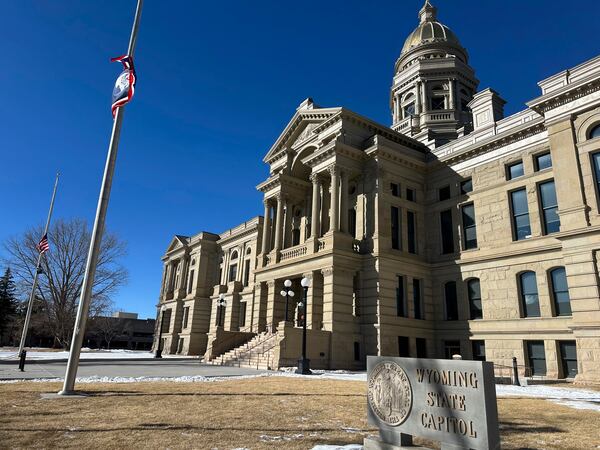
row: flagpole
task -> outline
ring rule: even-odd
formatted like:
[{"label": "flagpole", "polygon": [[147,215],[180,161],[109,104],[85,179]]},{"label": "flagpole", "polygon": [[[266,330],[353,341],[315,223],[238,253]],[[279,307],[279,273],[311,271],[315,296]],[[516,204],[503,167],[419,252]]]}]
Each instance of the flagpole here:
[{"label": "flagpole", "polygon": [[[36,265],[32,287],[29,299],[21,338],[19,348],[18,355],[21,359],[24,348],[26,339],[28,332],[36,288],[37,288],[38,280],[43,253],[42,251],[39,251],[38,257]],[[59,178],[59,174],[57,172],[50,204],[47,220],[42,237],[47,235],[53,211]]]},{"label": "flagpole", "polygon": [[[74,387],[86,325],[90,305],[95,274],[105,222],[116,161],[120,135],[123,119],[124,107],[122,106],[117,109],[113,125],[104,173],[89,250],[75,325],[63,388],[58,394],[63,395],[74,394]],[[142,8],[143,0],[137,0],[137,4],[134,22],[132,28],[127,54],[133,57],[137,38]]]}]

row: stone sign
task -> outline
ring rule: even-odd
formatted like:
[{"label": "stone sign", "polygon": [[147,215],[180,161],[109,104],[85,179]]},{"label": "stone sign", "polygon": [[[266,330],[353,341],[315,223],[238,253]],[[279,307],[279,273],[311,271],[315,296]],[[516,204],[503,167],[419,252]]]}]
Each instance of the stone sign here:
[{"label": "stone sign", "polygon": [[488,362],[455,360],[379,357],[367,356],[368,404],[369,423],[379,427],[381,441],[365,440],[365,449],[391,448],[406,444],[411,435],[450,444],[445,448],[488,449],[500,449],[500,444],[493,364]]}]

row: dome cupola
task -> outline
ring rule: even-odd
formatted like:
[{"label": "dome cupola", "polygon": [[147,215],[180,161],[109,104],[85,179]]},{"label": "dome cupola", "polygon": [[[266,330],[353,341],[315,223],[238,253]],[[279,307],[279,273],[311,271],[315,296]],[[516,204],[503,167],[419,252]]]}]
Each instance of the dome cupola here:
[{"label": "dome cupola", "polygon": [[419,25],[406,39],[395,67],[390,99],[393,129],[416,139],[431,147],[436,147],[467,133],[471,130],[472,114],[468,106],[478,86],[474,71],[468,64],[468,55],[456,36],[447,26],[437,20],[437,8],[431,4],[430,0],[426,0],[424,5],[419,12]]}]

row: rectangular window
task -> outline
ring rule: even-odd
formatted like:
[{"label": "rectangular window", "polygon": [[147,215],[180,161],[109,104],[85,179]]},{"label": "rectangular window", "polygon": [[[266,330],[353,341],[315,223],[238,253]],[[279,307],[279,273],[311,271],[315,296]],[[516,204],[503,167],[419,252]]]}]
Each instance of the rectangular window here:
[{"label": "rectangular window", "polygon": [[513,230],[513,240],[523,240],[531,237],[531,230],[528,210],[527,193],[525,188],[520,189],[510,193]]},{"label": "rectangular window", "polygon": [[[352,208],[348,210],[348,222],[349,232],[351,236],[356,237],[356,209]],[[306,234],[309,235],[311,234]]]},{"label": "rectangular window", "polygon": [[422,297],[421,286],[421,280],[417,279],[413,279],[413,296],[414,318],[417,319],[423,319]]},{"label": "rectangular window", "polygon": [[427,352],[426,339],[424,338],[416,338],[416,342],[417,358],[427,358]]},{"label": "rectangular window", "polygon": [[250,261],[249,259],[245,261],[244,272],[244,279],[243,284],[244,286],[248,286],[249,285],[250,271]]},{"label": "rectangular window", "polygon": [[171,309],[167,309],[163,311],[161,319],[161,332],[164,333],[168,333],[170,330],[170,324],[172,311]]},{"label": "rectangular window", "polygon": [[229,273],[229,277],[228,282],[232,282],[236,280],[237,274],[237,264],[234,264],[230,266]]},{"label": "rectangular window", "polygon": [[448,359],[452,359],[453,355],[460,355],[461,353],[460,345],[460,341],[456,340],[451,340],[447,341],[444,341],[444,348],[445,358]]},{"label": "rectangular window", "polygon": [[442,254],[447,254],[454,253],[454,238],[453,233],[452,214],[452,210],[447,210],[440,213],[441,232],[442,242]]},{"label": "rectangular window", "polygon": [[353,278],[353,316],[358,317],[360,314],[360,300],[359,296],[360,292],[359,273],[356,273]]},{"label": "rectangular window", "polygon": [[520,177],[524,175],[524,170],[523,163],[524,162],[520,161],[506,166],[506,176],[507,180],[511,180]]},{"label": "rectangular window", "polygon": [[552,161],[550,152],[549,152],[538,155],[537,154],[534,158],[534,163],[535,171],[539,171],[547,169],[552,167]]},{"label": "rectangular window", "polygon": [[392,249],[401,250],[401,223],[400,210],[398,207],[392,206],[391,209],[391,229],[392,245]]},{"label": "rectangular window", "polygon": [[474,208],[474,204],[472,204],[462,206],[463,236],[463,244],[465,250],[477,248],[477,241],[476,224]]},{"label": "rectangular window", "polygon": [[399,197],[400,195],[400,188],[399,184],[395,183],[391,183],[390,186],[392,196]]},{"label": "rectangular window", "polygon": [[445,108],[445,97],[443,96],[435,96],[431,98],[431,109],[434,110],[444,110]]},{"label": "rectangular window", "polygon": [[473,179],[469,178],[460,183],[460,190],[461,194],[467,194],[471,192],[472,192],[473,188],[472,180]]},{"label": "rectangular window", "polygon": [[397,276],[396,300],[397,316],[400,317],[408,317],[407,313],[405,293],[405,289],[404,276]]},{"label": "rectangular window", "polygon": [[358,342],[354,342],[354,360],[356,361],[360,361],[360,343]]},{"label": "rectangular window", "polygon": [[530,374],[534,376],[546,376],[546,362],[544,345],[544,341],[526,341],[527,353],[528,361],[528,365],[530,369]]},{"label": "rectangular window", "polygon": [[246,322],[246,318],[247,304],[246,302],[240,302],[239,317],[239,326],[240,328],[245,326]]},{"label": "rectangular window", "polygon": [[445,186],[439,189],[439,200],[442,201],[447,200],[451,198],[451,193],[450,186]]},{"label": "rectangular window", "polygon": [[407,223],[408,245],[408,252],[412,254],[417,254],[416,229],[416,217],[415,213],[411,211],[407,211]]},{"label": "rectangular window", "polygon": [[576,341],[559,341],[559,349],[562,366],[562,376],[565,378],[573,378],[577,375],[578,371],[577,366],[577,362]]},{"label": "rectangular window", "polygon": [[474,340],[472,342],[473,360],[480,361],[486,361],[485,348],[485,341],[481,340]]},{"label": "rectangular window", "polygon": [[416,192],[415,190],[410,188],[406,188],[406,199],[409,201],[416,202]]},{"label": "rectangular window", "polygon": [[543,228],[543,232],[545,235],[560,231],[560,220],[558,214],[558,206],[554,180],[538,184],[538,188],[540,199],[540,203],[542,210]]},{"label": "rectangular window", "polygon": [[195,271],[191,269],[188,282],[188,294],[192,292],[194,277]]},{"label": "rectangular window", "polygon": [[410,357],[410,355],[409,338],[404,336],[398,336],[398,345],[399,357]]},{"label": "rectangular window", "polygon": [[456,282],[452,281],[448,282],[444,285],[445,305],[445,319],[451,321],[458,320],[458,304],[456,286]]},{"label": "rectangular window", "polygon": [[190,307],[186,307],[184,308],[183,319],[183,327],[185,330],[188,326],[189,311]]},{"label": "rectangular window", "polygon": [[599,205],[600,203],[600,152],[598,152],[591,155],[592,160],[592,164],[594,173],[594,177],[596,186],[596,193]]}]

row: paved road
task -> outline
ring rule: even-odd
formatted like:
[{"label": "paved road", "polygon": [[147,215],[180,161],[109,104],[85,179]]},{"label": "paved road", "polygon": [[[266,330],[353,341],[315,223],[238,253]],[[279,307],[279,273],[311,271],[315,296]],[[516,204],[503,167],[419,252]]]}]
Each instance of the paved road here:
[{"label": "paved road", "polygon": [[[202,364],[195,360],[185,360],[181,361],[166,359],[161,360],[143,361],[122,361],[114,362],[110,361],[92,362],[81,361],[77,376],[82,377],[98,376],[103,377],[164,377],[197,376],[217,377],[247,375],[254,375],[265,372],[252,369],[208,365]],[[66,371],[66,362],[46,362],[42,363],[28,362],[25,368],[25,372],[19,372],[17,364],[0,364],[0,379],[63,378]]]}]

